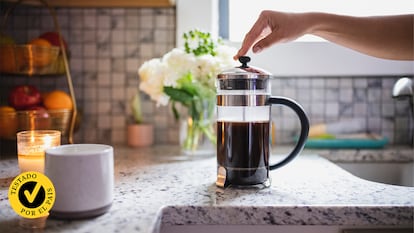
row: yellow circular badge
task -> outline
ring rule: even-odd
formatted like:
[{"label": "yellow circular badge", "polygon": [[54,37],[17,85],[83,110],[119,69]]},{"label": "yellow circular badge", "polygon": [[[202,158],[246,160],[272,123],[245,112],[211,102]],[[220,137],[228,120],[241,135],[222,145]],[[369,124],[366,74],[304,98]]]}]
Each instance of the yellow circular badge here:
[{"label": "yellow circular badge", "polygon": [[47,216],[55,201],[56,193],[53,184],[48,177],[41,173],[37,172],[24,172],[17,176],[12,182],[9,188],[8,196],[11,206],[16,213],[21,216],[25,218],[37,218]]}]

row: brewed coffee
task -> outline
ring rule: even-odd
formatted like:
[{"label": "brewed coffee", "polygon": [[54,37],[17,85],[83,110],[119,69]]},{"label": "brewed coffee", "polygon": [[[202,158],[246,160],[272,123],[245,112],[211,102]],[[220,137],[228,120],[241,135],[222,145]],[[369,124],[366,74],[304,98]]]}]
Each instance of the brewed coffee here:
[{"label": "brewed coffee", "polygon": [[270,126],[270,122],[229,122],[217,121],[217,159],[218,165],[224,167],[226,170],[226,181],[234,185],[249,185],[262,184],[268,179],[269,165],[269,145],[270,135],[269,137]]}]

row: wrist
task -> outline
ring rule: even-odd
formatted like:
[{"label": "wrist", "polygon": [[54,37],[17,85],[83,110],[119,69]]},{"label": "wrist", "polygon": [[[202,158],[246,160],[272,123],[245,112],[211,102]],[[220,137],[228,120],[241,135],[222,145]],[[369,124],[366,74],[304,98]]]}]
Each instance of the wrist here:
[{"label": "wrist", "polygon": [[306,26],[306,34],[310,34],[318,36],[324,31],[326,31],[329,26],[328,25],[331,19],[328,16],[328,14],[316,12],[311,12],[309,13],[304,13],[303,19]]}]

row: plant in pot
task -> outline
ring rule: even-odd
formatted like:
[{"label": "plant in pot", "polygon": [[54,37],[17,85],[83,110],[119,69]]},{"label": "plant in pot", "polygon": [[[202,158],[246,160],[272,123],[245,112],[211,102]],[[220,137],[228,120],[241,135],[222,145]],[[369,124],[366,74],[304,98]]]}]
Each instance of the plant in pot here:
[{"label": "plant in pot", "polygon": [[128,125],[127,130],[127,142],[128,146],[133,147],[143,147],[152,146],[154,137],[153,129],[153,125],[149,123],[144,123],[142,113],[140,94],[138,91],[131,100],[130,105],[132,112],[133,123]]}]

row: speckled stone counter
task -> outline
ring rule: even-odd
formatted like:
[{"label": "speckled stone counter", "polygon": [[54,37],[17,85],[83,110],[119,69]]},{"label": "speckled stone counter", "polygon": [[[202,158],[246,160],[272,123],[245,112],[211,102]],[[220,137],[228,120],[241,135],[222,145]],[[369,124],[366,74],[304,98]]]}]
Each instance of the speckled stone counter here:
[{"label": "speckled stone counter", "polygon": [[[400,147],[388,147],[384,149],[320,149],[305,149],[303,153],[310,154],[317,154],[332,161],[337,162],[394,162],[398,163],[403,162],[412,162],[414,159],[414,148],[410,147]],[[281,150],[286,150],[286,147],[282,147]]]},{"label": "speckled stone counter", "polygon": [[[177,147],[162,146],[143,149],[132,149],[121,147],[115,147],[115,196],[113,204],[109,212],[97,218],[74,221],[65,221],[48,219],[44,232],[158,232],[161,226],[176,225],[210,224],[215,225],[229,224],[236,225],[242,224],[261,225],[335,225],[413,227],[414,188],[381,184],[360,179],[343,170],[321,156],[306,154],[310,151],[305,150],[298,158],[286,166],[271,172],[272,186],[266,189],[220,189],[215,186],[216,160],[213,155],[196,157],[182,155]],[[11,181],[18,173],[17,158],[0,160],[0,232],[24,232],[18,225],[19,218],[10,207],[7,196],[7,190]],[[271,159],[275,161],[281,157],[274,155]]]}]

